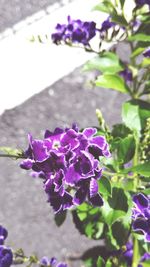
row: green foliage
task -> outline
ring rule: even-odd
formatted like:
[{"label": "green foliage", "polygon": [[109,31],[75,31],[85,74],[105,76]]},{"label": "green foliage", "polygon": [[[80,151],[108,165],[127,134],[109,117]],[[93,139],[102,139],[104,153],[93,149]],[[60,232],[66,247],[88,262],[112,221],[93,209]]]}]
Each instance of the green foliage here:
[{"label": "green foliage", "polygon": [[113,89],[120,92],[124,93],[128,93],[129,92],[129,88],[128,87],[125,83],[123,79],[123,78],[116,74],[105,74],[98,76],[98,77],[95,82],[96,86],[105,88],[109,89]]},{"label": "green foliage", "polygon": [[123,68],[121,64],[117,55],[111,52],[105,52],[96,57],[89,61],[85,64],[83,70],[87,71],[92,70],[98,70],[104,73],[109,74],[109,73],[111,74],[116,73],[122,70],[123,70]]}]

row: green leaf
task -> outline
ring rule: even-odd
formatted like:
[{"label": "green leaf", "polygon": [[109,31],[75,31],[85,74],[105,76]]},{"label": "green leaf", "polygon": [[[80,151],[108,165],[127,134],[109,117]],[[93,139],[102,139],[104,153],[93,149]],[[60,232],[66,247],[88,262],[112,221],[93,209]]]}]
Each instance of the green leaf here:
[{"label": "green leaf", "polygon": [[114,187],[112,193],[112,197],[109,197],[108,202],[111,208],[114,208],[112,209],[117,210],[127,212],[128,210],[128,200],[126,195],[123,189],[121,188]]},{"label": "green leaf", "polygon": [[123,221],[119,221],[115,222],[112,226],[112,232],[113,236],[117,242],[117,243],[120,247],[126,244],[127,239],[128,239],[129,230],[130,224],[128,228],[126,228],[122,222]]},{"label": "green leaf", "polygon": [[150,265],[150,260],[146,260],[148,261],[142,262],[142,266],[145,267],[149,267]]},{"label": "green leaf", "polygon": [[77,228],[80,232],[80,233],[85,235],[89,238],[96,239],[100,239],[104,229],[104,224],[101,220],[101,215],[100,208],[94,208],[93,206],[89,205],[86,203],[84,203],[76,208],[76,210],[72,212],[73,218],[74,223]]},{"label": "green leaf", "polygon": [[147,188],[143,190],[142,193],[147,194],[145,195],[150,195],[150,188]]},{"label": "green leaf", "polygon": [[60,227],[64,222],[66,218],[67,214],[67,212],[65,211],[62,212],[57,214],[56,213],[54,219],[57,226]]},{"label": "green leaf", "polygon": [[141,128],[141,125],[139,113],[139,107],[138,105],[134,105],[133,103],[129,101],[130,102],[125,102],[122,107],[122,119],[126,126],[130,128],[132,130],[137,130],[135,131],[140,132]]},{"label": "green leaf", "polygon": [[141,47],[139,47],[134,50],[133,51],[131,55],[131,58],[133,58],[139,55],[143,52],[144,52],[145,48]]},{"label": "green leaf", "polygon": [[126,216],[128,209],[128,204],[127,197],[124,191],[120,188],[114,187],[112,193],[112,197],[109,197],[107,201],[105,201],[103,206],[101,207],[102,217],[104,222],[106,222],[109,227],[115,222],[120,219]]},{"label": "green leaf", "polygon": [[112,190],[110,180],[103,176],[99,181],[99,192],[103,194],[101,195],[110,196],[111,196]]},{"label": "green leaf", "polygon": [[109,260],[107,260],[105,267],[112,267],[113,266],[111,261]]},{"label": "green leaf", "polygon": [[123,15],[113,14],[112,13],[111,19],[112,17],[112,21],[117,23],[118,24],[122,25],[123,26],[128,26],[128,23]]},{"label": "green leaf", "polygon": [[136,166],[135,166],[131,168],[131,171],[135,171],[134,172],[144,176],[147,177],[149,177],[150,175],[150,161],[147,162]]},{"label": "green leaf", "polygon": [[114,74],[105,74],[98,76],[97,80],[95,82],[96,86],[102,87],[104,88],[113,89],[123,93],[127,93],[129,90],[128,86],[125,83],[123,79],[123,78],[116,74],[112,75]]},{"label": "green leaf", "polygon": [[93,70],[95,69],[100,71],[104,73],[116,73],[122,70],[123,70],[123,68],[120,63],[117,55],[111,52],[104,52],[103,54],[98,57],[96,57],[86,63],[83,69],[85,71]]},{"label": "green leaf", "polygon": [[150,58],[143,58],[141,65],[143,68],[149,66],[150,64]]},{"label": "green leaf", "polygon": [[128,38],[129,41],[139,41],[146,42],[150,42],[150,36],[143,33],[139,33],[134,35],[133,35]]},{"label": "green leaf", "polygon": [[116,124],[112,126],[114,127],[113,128],[111,133],[114,138],[118,137],[123,138],[127,137],[128,135],[132,133],[131,129],[129,129],[126,125],[122,124]]},{"label": "green leaf", "polygon": [[105,263],[104,259],[100,256],[99,256],[97,261],[97,265],[95,266],[100,267],[105,267]]},{"label": "green leaf", "polygon": [[93,8],[92,10],[95,10],[110,14],[111,13],[114,11],[114,7],[112,3],[109,1],[102,1],[104,2],[100,3]]},{"label": "green leaf", "polygon": [[128,136],[123,139],[122,139],[118,142],[117,149],[118,160],[123,163],[126,163],[130,161],[133,157],[135,153],[135,141],[134,136],[130,134],[129,136]]}]

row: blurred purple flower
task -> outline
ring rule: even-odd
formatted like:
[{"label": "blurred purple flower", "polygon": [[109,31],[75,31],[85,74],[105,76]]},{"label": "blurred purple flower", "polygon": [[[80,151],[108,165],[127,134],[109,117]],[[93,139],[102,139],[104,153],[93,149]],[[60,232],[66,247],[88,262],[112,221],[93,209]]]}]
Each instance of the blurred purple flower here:
[{"label": "blurred purple flower", "polygon": [[119,72],[119,75],[123,77],[126,83],[127,82],[131,82],[133,79],[132,72],[130,70],[126,68],[127,69],[123,69],[125,70]]},{"label": "blurred purple flower", "polygon": [[40,265],[42,266],[49,267],[47,266],[52,267],[67,267],[69,266],[65,263],[61,262],[57,263],[57,259],[53,257],[54,258],[49,259],[48,257],[44,256],[40,261]]},{"label": "blurred purple flower", "polygon": [[133,196],[133,201],[135,206],[133,209],[132,216],[133,222],[132,226],[134,231],[142,232],[144,235],[145,241],[150,242],[150,197],[148,196],[146,196],[141,193],[138,194]]},{"label": "blurred purple flower", "polygon": [[13,256],[12,252],[10,248],[3,246],[5,245],[0,245],[0,267],[8,267],[12,264],[13,260]]},{"label": "blurred purple flower", "polygon": [[[123,252],[123,256],[128,265],[129,266],[127,267],[132,266],[133,252],[133,245],[131,241],[129,241],[126,245],[126,250],[127,251]],[[150,259],[150,253],[145,253],[140,259],[138,266],[139,267],[143,267],[142,263],[145,262],[145,261]]]},{"label": "blurred purple flower", "polygon": [[0,226],[0,245],[3,245],[5,240],[6,239],[8,235],[8,231],[1,225]]},{"label": "blurred purple flower", "polygon": [[137,7],[142,7],[143,5],[148,4],[150,7],[150,0],[135,0]]},{"label": "blurred purple flower", "polygon": [[117,24],[111,21],[111,17],[110,16],[104,21],[103,22],[101,26],[100,31],[102,33],[104,33],[105,32],[112,27],[116,25]]},{"label": "blurred purple flower", "polygon": [[52,40],[55,44],[59,44],[61,41],[75,43],[81,43],[84,45],[89,45],[89,41],[96,35],[96,23],[92,21],[88,22],[89,21],[82,21],[78,19],[79,20],[72,20],[70,16],[68,16],[68,23],[66,24],[57,24],[56,28],[56,32],[51,35]]},{"label": "blurred purple flower", "polygon": [[36,173],[34,177],[38,176],[44,179],[44,189],[48,196],[48,201],[56,212],[70,208],[74,205],[81,205],[87,198],[91,204],[95,206],[101,206],[103,202],[102,198],[98,192],[98,184],[97,180],[101,177],[102,170],[99,165],[99,156],[109,157],[110,155],[107,143],[104,136],[95,136],[98,131],[94,128],[85,128],[81,134],[75,124],[73,127],[65,129],[56,128],[54,132],[46,130],[44,140],[39,140],[33,139],[31,135],[29,135],[29,146],[25,154],[27,159],[26,159],[19,165],[24,169],[31,169]]},{"label": "blurred purple flower", "polygon": [[148,49],[144,52],[143,53],[144,57],[150,58],[150,48]]}]

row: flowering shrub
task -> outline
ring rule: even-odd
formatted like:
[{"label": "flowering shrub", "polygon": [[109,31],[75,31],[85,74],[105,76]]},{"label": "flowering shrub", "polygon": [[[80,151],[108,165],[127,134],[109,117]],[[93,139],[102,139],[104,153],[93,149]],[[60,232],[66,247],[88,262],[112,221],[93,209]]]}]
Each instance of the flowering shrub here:
[{"label": "flowering shrub", "polygon": [[[122,104],[122,122],[115,124],[110,130],[100,110],[96,110],[99,126],[86,128],[80,131],[75,123],[67,129],[56,128],[53,132],[46,130],[43,140],[35,139],[29,134],[29,145],[26,151],[17,151],[6,147],[0,148],[1,152],[0,156],[10,157],[22,160],[20,167],[26,170],[31,170],[32,176],[43,180],[43,186],[55,216],[55,222],[59,227],[65,220],[67,212],[71,213],[75,225],[79,232],[92,239],[103,240],[104,247],[99,252],[98,257],[90,257],[83,261],[84,266],[93,267],[146,267],[150,266],[150,106],[149,102],[150,84],[150,0],[131,0],[132,5],[129,13],[126,7],[127,0],[103,0],[93,9],[107,13],[107,18],[99,26],[93,21],[82,21],[78,19],[73,19],[69,16],[66,24],[57,24],[55,31],[51,36],[52,42],[58,45],[65,44],[71,46],[77,46],[91,52],[95,53],[96,57],[86,63],[84,67],[85,71],[96,71],[97,75],[92,83],[98,87],[115,90],[128,95],[128,100]],[[14,252],[3,245],[7,235],[7,230],[0,226],[0,267],[8,267],[12,264],[29,262],[44,266],[67,267],[66,263],[57,263],[56,259],[44,257],[39,261],[35,256],[26,257],[23,252]],[[118,55],[117,48],[119,43],[128,45],[130,56],[123,59]],[[115,43],[109,50],[104,50],[105,44],[110,42]],[[93,49],[92,43],[99,38],[97,50]]]}]

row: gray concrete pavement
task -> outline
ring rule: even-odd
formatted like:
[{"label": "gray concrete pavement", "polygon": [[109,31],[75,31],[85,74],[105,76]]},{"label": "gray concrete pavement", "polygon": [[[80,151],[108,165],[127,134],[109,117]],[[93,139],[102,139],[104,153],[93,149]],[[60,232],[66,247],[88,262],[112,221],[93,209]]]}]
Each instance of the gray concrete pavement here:
[{"label": "gray concrete pavement", "polygon": [[[11,27],[18,22],[29,16],[33,15],[33,14],[42,10],[46,10],[47,7],[54,4],[55,3],[59,3],[61,7],[66,1],[60,0],[15,0],[0,0],[0,32],[4,31],[6,28],[10,28]],[[73,0],[68,0],[68,2],[71,2]]]}]

